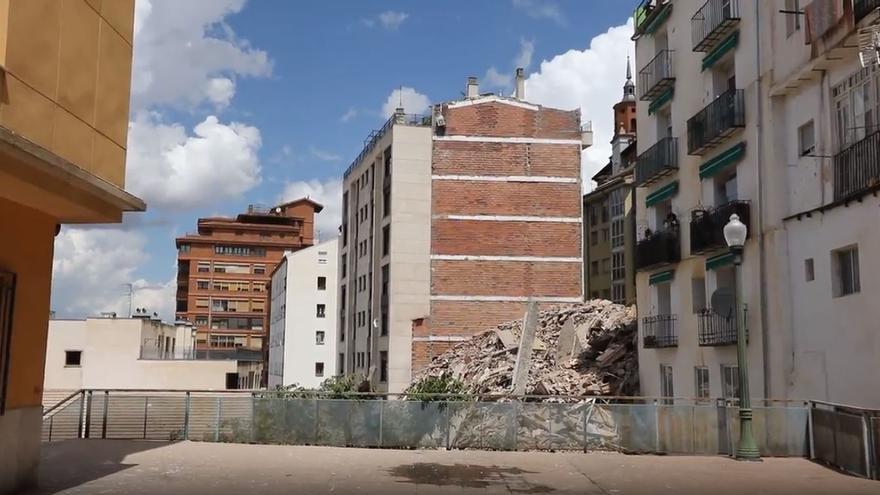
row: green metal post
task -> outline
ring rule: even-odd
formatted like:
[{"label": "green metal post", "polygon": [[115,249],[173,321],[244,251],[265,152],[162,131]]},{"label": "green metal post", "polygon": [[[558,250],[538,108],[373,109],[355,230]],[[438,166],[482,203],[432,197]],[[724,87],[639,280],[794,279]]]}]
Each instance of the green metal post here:
[{"label": "green metal post", "polygon": [[742,267],[743,247],[731,247],[734,257],[736,288],[736,312],[737,334],[737,352],[739,379],[740,402],[739,406],[740,434],[739,442],[736,451],[736,459],[741,460],[756,461],[761,459],[752,431],[752,411],[750,403],[749,378],[745,314],[743,300]]}]

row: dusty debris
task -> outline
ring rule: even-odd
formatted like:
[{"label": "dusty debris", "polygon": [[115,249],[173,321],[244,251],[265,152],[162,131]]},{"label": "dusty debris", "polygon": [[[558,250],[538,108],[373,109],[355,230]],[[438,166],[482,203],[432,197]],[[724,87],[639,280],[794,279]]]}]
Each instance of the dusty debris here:
[{"label": "dusty debris", "polygon": [[[627,307],[604,300],[593,300],[580,304],[560,306],[539,313],[536,336],[524,393],[538,395],[634,395],[638,393],[636,307]],[[523,322],[519,319],[505,323],[476,335],[439,356],[425,369],[413,378],[417,381],[428,376],[440,376],[447,375],[464,383],[467,392],[477,394],[506,394],[512,391],[514,370]]]}]

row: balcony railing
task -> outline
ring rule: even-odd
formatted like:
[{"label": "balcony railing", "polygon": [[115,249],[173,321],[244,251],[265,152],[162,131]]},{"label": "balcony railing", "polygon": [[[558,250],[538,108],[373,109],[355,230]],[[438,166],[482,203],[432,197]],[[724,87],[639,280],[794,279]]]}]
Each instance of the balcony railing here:
[{"label": "balcony railing", "polygon": [[710,309],[704,309],[698,315],[698,340],[699,346],[719,346],[732,345],[737,343],[737,328],[735,316],[726,317],[719,315]]},{"label": "balcony railing", "polygon": [[740,21],[739,0],[708,0],[696,13],[692,18],[692,37],[693,51],[702,52],[708,52],[737,28]]},{"label": "balcony railing", "polygon": [[692,218],[690,224],[690,245],[692,254],[700,254],[718,248],[726,246],[726,242],[723,235],[723,229],[732,214],[737,214],[745,225],[749,227],[750,209],[750,202],[736,200],[713,209],[705,210],[698,210],[692,213]]},{"label": "balcony railing", "polygon": [[637,157],[635,171],[635,181],[638,186],[650,184],[665,176],[678,170],[677,153],[677,138],[669,137],[659,140],[657,143]]},{"label": "balcony railing", "polygon": [[674,65],[674,50],[662,50],[640,70],[639,77],[640,99],[644,101],[650,101],[658,97],[665,91],[673,86],[675,82]]},{"label": "balcony railing", "polygon": [[869,14],[878,8],[880,8],[880,0],[853,0],[853,13],[855,22],[857,23]]},{"label": "balcony railing", "polygon": [[745,116],[744,93],[742,89],[732,89],[723,93],[694,116],[687,121],[688,134],[688,153],[692,155],[701,155],[710,149],[716,146],[738,129],[745,126]]},{"label": "balcony railing", "polygon": [[670,8],[670,0],[641,0],[633,15],[635,26],[635,32],[637,35],[645,32],[645,29],[667,9]]},{"label": "balcony railing", "polygon": [[680,250],[679,233],[677,229],[654,232],[636,245],[636,266],[637,270],[642,270],[664,264],[680,262]]},{"label": "balcony railing", "polygon": [[675,325],[676,321],[676,315],[655,315],[644,317],[642,321],[643,337],[643,344],[644,348],[655,348],[676,347],[678,344],[678,338]]},{"label": "balcony railing", "polygon": [[834,179],[834,201],[843,200],[858,195],[880,184],[880,131],[876,131],[836,154],[833,159]]}]

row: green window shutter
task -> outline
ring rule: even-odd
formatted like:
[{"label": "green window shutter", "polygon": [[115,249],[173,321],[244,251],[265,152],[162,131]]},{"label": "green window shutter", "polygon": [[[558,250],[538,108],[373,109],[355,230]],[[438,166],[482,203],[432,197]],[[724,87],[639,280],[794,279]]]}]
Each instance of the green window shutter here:
[{"label": "green window shutter", "polygon": [[678,181],[674,181],[662,187],[661,187],[646,197],[646,206],[650,207],[672,197],[677,193],[679,184]]},{"label": "green window shutter", "polygon": [[702,180],[713,176],[728,166],[735,163],[741,159],[745,152],[745,142],[741,142],[722,152],[714,158],[701,165],[699,169],[699,175]]},{"label": "green window shutter", "polygon": [[721,254],[711,257],[706,260],[705,268],[708,270],[714,270],[726,266],[733,264],[734,258],[734,254],[730,252],[726,252]]},{"label": "green window shutter", "polygon": [[665,271],[652,274],[649,278],[649,285],[654,285],[662,283],[671,281],[674,276],[674,270],[669,270]]},{"label": "green window shutter", "polygon": [[702,59],[702,70],[704,71],[711,67],[729,51],[737,46],[738,42],[738,31],[731,34],[730,36],[720,43]]}]

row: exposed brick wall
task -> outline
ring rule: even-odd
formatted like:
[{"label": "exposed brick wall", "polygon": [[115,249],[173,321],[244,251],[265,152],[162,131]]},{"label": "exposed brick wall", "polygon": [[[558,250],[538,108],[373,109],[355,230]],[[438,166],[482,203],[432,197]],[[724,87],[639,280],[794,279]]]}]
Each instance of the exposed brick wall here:
[{"label": "exposed brick wall", "polygon": [[433,148],[432,173],[439,175],[490,175],[549,176],[578,178],[580,173],[580,145],[465,142],[461,141],[435,141]]},{"label": "exposed brick wall", "polygon": [[491,102],[454,108],[444,107],[442,111],[446,120],[446,135],[490,136],[507,137],[515,136],[560,139],[580,139],[580,110],[570,111],[542,108],[537,111],[512,105],[495,102]]},{"label": "exposed brick wall", "polygon": [[442,354],[460,342],[426,341],[415,341],[412,345],[412,367],[414,373],[419,371],[426,367],[433,359]]},{"label": "exposed brick wall", "polygon": [[[581,223],[520,222],[435,219],[432,223],[432,254],[466,255],[537,256],[578,257],[580,252]],[[572,270],[580,270],[580,265],[571,264]]]},{"label": "exposed brick wall", "polygon": [[577,297],[581,296],[580,285],[581,275],[579,263],[545,262],[479,261],[462,261],[434,260],[432,264],[432,294],[439,295],[549,296],[568,297]]},{"label": "exposed brick wall", "polygon": [[432,214],[499,215],[514,215],[579,217],[580,213],[580,185],[571,183],[535,183],[478,181],[434,180],[432,184]]},{"label": "exposed brick wall", "polygon": [[[513,320],[521,320],[525,313],[527,304],[523,302],[451,301],[432,301],[431,305],[432,317],[430,330],[433,335],[465,335],[470,336],[496,326],[501,323]],[[539,303],[539,310],[543,310],[558,304],[546,303]]]}]

